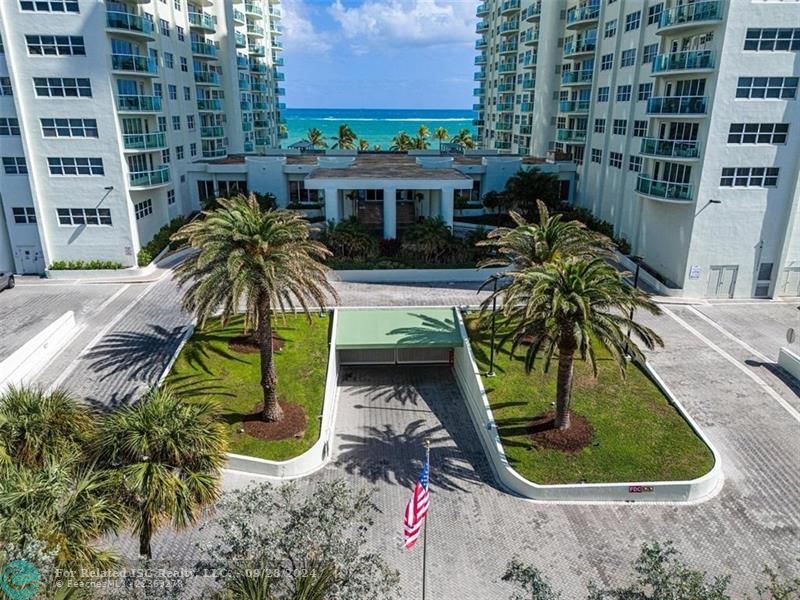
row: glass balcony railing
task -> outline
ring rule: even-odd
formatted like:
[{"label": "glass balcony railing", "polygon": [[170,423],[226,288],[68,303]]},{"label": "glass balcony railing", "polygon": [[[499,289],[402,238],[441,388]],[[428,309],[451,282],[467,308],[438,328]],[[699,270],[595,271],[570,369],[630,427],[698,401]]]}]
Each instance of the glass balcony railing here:
[{"label": "glass balcony railing", "polygon": [[285,110],[286,108],[286,103],[280,102],[276,104],[278,105],[277,106],[278,110]]},{"label": "glass balcony railing", "polygon": [[525,67],[535,67],[537,63],[537,54],[527,54],[523,56],[520,62]]},{"label": "glass balcony railing", "polygon": [[518,32],[520,27],[519,20],[515,19],[501,23],[500,28],[500,34],[512,34]]},{"label": "glass balcony railing", "polygon": [[243,33],[236,31],[234,35],[235,44],[237,48],[243,48],[247,47],[247,38]]},{"label": "glass balcony railing", "polygon": [[249,35],[262,36],[265,34],[264,28],[260,26],[250,22],[247,26],[247,32]]},{"label": "glass balcony railing", "polygon": [[254,61],[249,62],[249,67],[252,72],[259,73],[267,73],[268,69],[267,65],[263,63],[259,63]]},{"label": "glass balcony railing", "polygon": [[496,89],[499,93],[504,93],[513,92],[515,88],[515,85],[513,81],[506,83],[501,83],[497,84]]},{"label": "glass balcony railing", "polygon": [[500,54],[509,53],[515,53],[518,49],[518,45],[516,41],[510,42],[504,42],[500,43],[498,47],[498,51]]},{"label": "glass balcony railing", "polygon": [[472,110],[475,111],[482,111],[483,109],[483,105],[481,104],[473,104],[472,106]]},{"label": "glass balcony railing", "polygon": [[244,23],[247,21],[243,12],[237,9],[233,9],[233,20],[239,23]]},{"label": "glass balcony railing", "polygon": [[192,53],[195,55],[216,58],[218,54],[218,49],[213,44],[204,42],[196,41],[191,42]]},{"label": "glass balcony railing", "polygon": [[499,103],[495,105],[496,110],[500,112],[509,112],[513,111],[513,107],[514,107],[513,103]]},{"label": "glass balcony railing", "polygon": [[214,148],[206,148],[202,149],[202,154],[203,158],[213,159],[214,158],[222,158],[227,156],[227,147],[216,147]]},{"label": "glass balcony railing", "polygon": [[241,91],[248,91],[251,89],[251,85],[249,80],[247,79],[239,79],[238,86]]},{"label": "glass balcony railing", "polygon": [[123,135],[123,140],[124,148],[130,150],[149,150],[166,148],[166,135],[163,133],[149,133],[147,134],[127,134]]},{"label": "glass balcony railing", "polygon": [[285,88],[281,87],[276,87],[274,90],[276,95],[281,96],[285,95]]},{"label": "glass balcony railing", "polygon": [[661,15],[661,19],[659,23],[659,29],[665,28],[698,24],[703,24],[710,21],[720,21],[722,17],[722,2],[719,0],[709,0],[705,1],[687,3],[671,9],[664,10]]},{"label": "glass balcony railing", "polygon": [[245,2],[245,13],[248,15],[263,16],[263,12],[262,8],[258,5],[254,3],[250,2]]},{"label": "glass balcony railing", "polygon": [[486,39],[485,38],[481,38],[475,41],[475,49],[478,50],[486,49],[488,45],[488,43]]},{"label": "glass balcony railing", "polygon": [[474,80],[477,81],[481,81],[485,80],[486,76],[486,73],[482,70],[475,73],[474,74]]},{"label": "glass balcony railing", "polygon": [[278,50],[282,50],[283,48],[283,43],[280,41],[273,38],[272,43],[272,48]]},{"label": "glass balcony railing", "polygon": [[200,138],[221,138],[225,137],[224,127],[220,126],[205,126],[200,128]]},{"label": "glass balcony railing", "polygon": [[576,7],[571,9],[567,13],[566,22],[567,26],[579,24],[596,20],[599,18],[599,3]]},{"label": "glass balcony railing", "polygon": [[245,142],[243,147],[245,152],[254,152],[255,146],[253,141],[247,141],[249,142]]},{"label": "glass balcony railing", "polygon": [[563,48],[563,53],[565,56],[584,53],[593,53],[596,49],[596,40],[592,39],[587,40],[569,40],[564,43]]},{"label": "glass balcony railing", "polygon": [[484,16],[488,14],[490,10],[490,8],[487,2],[482,2],[484,3],[479,4],[476,10],[476,16],[480,17]]},{"label": "glass balcony railing", "polygon": [[524,79],[522,83],[522,89],[525,90],[530,90],[535,88],[535,80],[531,79]]},{"label": "glass balcony railing", "polygon": [[249,132],[253,130],[253,122],[251,121],[244,121],[241,123],[242,129],[242,131],[247,132]]},{"label": "glass balcony railing", "polygon": [[584,143],[586,140],[586,129],[561,129],[557,129],[557,137],[558,141],[570,143]]},{"label": "glass balcony railing", "polygon": [[476,33],[483,33],[489,30],[489,26],[488,22],[484,21],[479,21],[476,25]]},{"label": "glass balcony railing", "polygon": [[253,103],[249,101],[243,101],[240,101],[240,108],[242,111],[246,111],[248,112],[253,110]]},{"label": "glass balcony railing", "polygon": [[530,125],[521,125],[519,128],[519,133],[522,135],[530,135],[532,132],[532,126]]},{"label": "glass balcony railing", "polygon": [[520,9],[521,4],[520,0],[505,0],[501,5],[501,14],[511,13]]},{"label": "glass balcony railing", "polygon": [[474,62],[475,65],[485,65],[487,61],[486,56],[482,55],[480,55],[475,57]]},{"label": "glass balcony railing", "polygon": [[586,70],[562,72],[561,85],[582,84],[588,84],[592,82],[593,71],[590,69],[584,69]]},{"label": "glass balcony railing", "polygon": [[269,121],[256,119],[255,121],[254,119],[254,125],[256,129],[268,129],[270,124]]},{"label": "glass balcony railing", "polygon": [[117,11],[107,11],[107,26],[110,28],[124,30],[131,32],[148,36],[152,36],[154,32],[154,25],[148,20],[141,16],[125,12]]},{"label": "glass balcony railing", "polygon": [[501,73],[507,73],[516,71],[516,66],[517,68],[516,62],[512,62],[508,63],[499,63],[497,66],[497,71]]},{"label": "glass balcony railing", "polygon": [[707,111],[707,96],[659,96],[649,98],[647,104],[647,113],[653,115],[704,115]]},{"label": "glass balcony railing", "polygon": [[258,146],[269,146],[270,142],[269,138],[265,137],[256,137],[255,140],[255,144]]},{"label": "glass balcony railing", "polygon": [[528,20],[532,20],[540,17],[541,11],[541,2],[536,2],[524,10],[521,14],[522,18]]},{"label": "glass balcony railing", "polygon": [[499,131],[511,131],[513,128],[513,124],[510,122],[504,122],[500,121],[495,124],[496,129]]},{"label": "glass balcony railing", "polygon": [[152,75],[156,75],[159,71],[155,60],[147,56],[124,54],[112,54],[112,70],[121,71]]},{"label": "glass balcony railing", "polygon": [[522,34],[520,41],[525,44],[532,44],[538,42],[539,34],[538,29],[529,29]]},{"label": "glass balcony railing", "polygon": [[495,149],[502,150],[510,150],[511,148],[511,142],[507,141],[499,140],[495,140],[494,145]]},{"label": "glass balcony railing", "polygon": [[662,73],[672,71],[710,69],[714,69],[714,53],[710,50],[700,50],[696,51],[686,51],[657,55],[652,62],[652,73]]},{"label": "glass balcony railing", "polygon": [[653,179],[643,174],[638,174],[636,190],[641,194],[652,197],[675,202],[691,202],[692,198],[692,184],[671,182]]},{"label": "glass balcony railing", "polygon": [[194,71],[194,78],[195,82],[199,84],[214,85],[221,85],[221,78],[219,73],[211,71]]},{"label": "glass balcony railing", "polygon": [[213,17],[208,14],[200,12],[188,12],[188,19],[190,26],[214,31],[216,27]]},{"label": "glass balcony railing", "polygon": [[198,111],[223,111],[223,103],[221,99],[198,99],[197,101]]},{"label": "glass balcony railing", "polygon": [[262,57],[266,55],[266,50],[264,46],[250,46],[249,49],[249,53],[252,55],[256,56],[260,56]]},{"label": "glass balcony railing", "polygon": [[695,140],[673,140],[654,138],[643,138],[641,142],[640,153],[643,155],[668,158],[697,159],[700,155],[698,142]]},{"label": "glass balcony railing", "polygon": [[528,102],[524,102],[519,105],[522,112],[529,112],[533,110],[533,103]]},{"label": "glass balcony railing", "polygon": [[162,109],[162,98],[157,96],[129,95],[120,95],[117,99],[117,107],[120,112],[160,112]]},{"label": "glass balcony railing", "polygon": [[138,171],[129,173],[129,181],[131,186],[136,187],[149,187],[167,184],[170,180],[170,170],[168,166],[163,166],[155,170],[149,171]]},{"label": "glass balcony railing", "polygon": [[561,100],[559,104],[559,111],[565,113],[588,113],[591,102],[588,100]]}]

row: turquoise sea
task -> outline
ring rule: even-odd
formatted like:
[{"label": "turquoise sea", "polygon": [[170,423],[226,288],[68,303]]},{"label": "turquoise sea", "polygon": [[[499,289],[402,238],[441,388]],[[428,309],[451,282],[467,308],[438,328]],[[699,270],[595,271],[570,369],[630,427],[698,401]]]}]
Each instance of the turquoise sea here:
[{"label": "turquoise sea", "polygon": [[293,109],[289,108],[280,113],[285,117],[289,137],[281,144],[285,147],[305,137],[309,128],[319,128],[328,139],[336,135],[340,124],[347,123],[358,137],[367,139],[371,147],[379,143],[384,150],[388,149],[392,138],[400,131],[404,131],[413,137],[421,125],[427,125],[432,134],[439,127],[444,127],[452,137],[461,129],[466,128],[474,134],[472,123],[473,115],[472,110],[366,109],[325,109],[315,108]]}]

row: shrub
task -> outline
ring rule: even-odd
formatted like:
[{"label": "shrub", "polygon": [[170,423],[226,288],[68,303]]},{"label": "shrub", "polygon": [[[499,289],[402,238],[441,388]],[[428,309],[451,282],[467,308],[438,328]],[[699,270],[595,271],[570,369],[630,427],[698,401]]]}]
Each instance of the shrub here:
[{"label": "shrub", "polygon": [[334,224],[330,224],[323,241],[332,253],[334,258],[355,261],[372,259],[378,256],[379,248],[378,241],[370,235],[368,231],[354,218]]},{"label": "shrub", "polygon": [[49,268],[51,270],[116,270],[125,268],[123,264],[115,261],[103,260],[72,260],[70,261],[54,261]]},{"label": "shrub", "polygon": [[181,216],[174,219],[160,229],[146,245],[142,246],[137,255],[137,261],[139,266],[144,266],[148,264],[166,248],[171,246],[170,237],[182,227],[187,221],[186,217]]},{"label": "shrub", "polygon": [[422,262],[439,264],[445,262],[452,258],[448,251],[453,249],[455,241],[449,228],[441,218],[426,219],[414,225],[406,232],[402,242],[402,255],[411,262]]},{"label": "shrub", "polygon": [[379,241],[380,253],[380,257],[391,258],[395,258],[400,254],[402,246],[400,239],[382,239]]}]

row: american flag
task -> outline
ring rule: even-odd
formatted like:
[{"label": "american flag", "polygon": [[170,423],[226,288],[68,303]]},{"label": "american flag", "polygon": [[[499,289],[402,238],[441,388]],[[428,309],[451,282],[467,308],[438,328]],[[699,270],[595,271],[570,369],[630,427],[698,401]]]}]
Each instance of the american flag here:
[{"label": "american flag", "polygon": [[429,495],[428,491],[429,477],[429,463],[426,462],[415,485],[413,494],[406,506],[404,521],[405,548],[409,549],[413,548],[419,537],[425,517],[429,508]]}]

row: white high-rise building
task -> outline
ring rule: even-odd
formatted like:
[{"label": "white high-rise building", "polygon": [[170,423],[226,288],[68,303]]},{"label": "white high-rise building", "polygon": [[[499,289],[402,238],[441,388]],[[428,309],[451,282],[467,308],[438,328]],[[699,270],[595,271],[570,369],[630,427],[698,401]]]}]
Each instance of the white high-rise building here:
[{"label": "white high-rise building", "polygon": [[281,116],[282,75],[280,8],[277,0],[1,0],[0,9],[0,272],[39,273],[56,261],[98,259],[134,266],[138,249],[172,218],[195,210],[185,175],[192,162],[242,154],[256,154],[278,146],[282,137]]},{"label": "white high-rise building", "polygon": [[478,9],[479,87],[476,122],[483,147],[542,156],[547,151],[566,154],[578,163],[577,202],[614,226],[616,235],[630,241],[633,255],[642,257],[645,268],[681,295],[717,297],[800,296],[800,54],[800,1],[709,0],[536,0],[486,0]]}]

